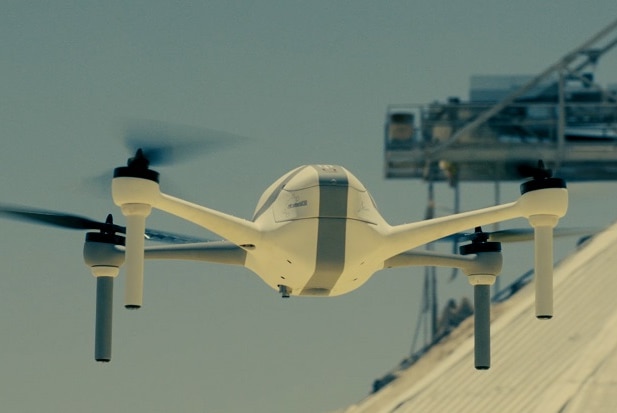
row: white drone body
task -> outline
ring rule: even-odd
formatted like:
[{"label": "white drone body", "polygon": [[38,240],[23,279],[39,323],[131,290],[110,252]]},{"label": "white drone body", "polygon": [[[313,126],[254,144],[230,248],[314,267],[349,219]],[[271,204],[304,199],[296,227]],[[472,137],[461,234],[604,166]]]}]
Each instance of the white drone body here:
[{"label": "white drone body", "polygon": [[[501,270],[502,262],[501,248],[499,242],[488,242],[488,237],[472,239],[472,243],[461,247],[461,254],[444,254],[416,249],[430,242],[477,227],[520,217],[527,218],[533,228],[535,257],[536,317],[547,319],[553,316],[552,278],[553,266],[553,229],[567,210],[568,198],[565,182],[546,173],[522,184],[520,198],[514,202],[439,218],[392,226],[380,215],[372,198],[360,181],[342,166],[312,165],[298,167],[274,182],[262,195],[251,220],[243,219],[162,193],[158,183],[158,173],[147,168],[149,163],[140,149],[126,167],[115,168],[111,195],[126,219],[126,228],[113,225],[111,218],[104,224],[74,216],[9,208],[0,208],[4,214],[48,224],[76,229],[97,228],[101,233],[87,233],[83,257],[97,280],[97,302],[95,356],[96,361],[109,361],[111,357],[111,330],[113,282],[121,266],[125,267],[125,307],[138,308],[142,306],[144,259],[184,259],[243,266],[257,274],[264,282],[283,296],[337,296],[358,289],[375,273],[385,268],[412,266],[443,266],[459,268],[466,274],[475,291],[475,333],[476,369],[487,369],[490,365],[490,287]],[[145,222],[153,207],[196,224],[220,236],[225,240],[156,246],[146,246],[144,235],[148,233]],[[114,234],[126,232],[126,238]]]},{"label": "white drone body", "polygon": [[[373,199],[359,180],[343,167],[330,165],[312,165],[296,168],[279,179],[264,192],[258,203],[252,220],[246,220],[162,194],[157,183],[146,179],[130,177],[115,177],[112,186],[113,199],[127,217],[127,278],[135,278],[136,288],[127,290],[126,305],[138,307],[142,304],[140,280],[143,276],[143,221],[153,207],[195,223],[217,234],[233,244],[225,246],[218,242],[145,248],[145,258],[165,258],[192,259],[242,265],[256,273],[271,287],[288,295],[317,296],[335,296],[349,292],[361,286],[376,272],[386,267],[424,264],[420,258],[428,254],[410,250],[449,235],[475,227],[520,217],[528,218],[537,231],[550,232],[567,210],[567,190],[563,188],[547,188],[526,193],[516,202],[441,218],[395,226],[389,225],[379,213]],[[548,261],[552,271],[552,245],[542,245],[541,261]],[[439,260],[435,254],[434,265],[451,265],[453,260]],[[551,316],[552,308],[539,309],[538,316]],[[468,267],[462,258],[459,266]],[[131,262],[133,252],[137,262]],[[137,224],[134,232],[131,224]]]}]

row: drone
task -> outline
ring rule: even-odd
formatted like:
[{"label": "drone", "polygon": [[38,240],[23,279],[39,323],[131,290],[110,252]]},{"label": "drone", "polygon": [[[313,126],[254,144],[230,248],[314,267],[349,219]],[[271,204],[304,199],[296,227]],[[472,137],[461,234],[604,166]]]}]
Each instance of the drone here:
[{"label": "drone", "polygon": [[[95,230],[86,234],[82,257],[97,281],[94,355],[97,362],[111,361],[113,283],[124,265],[125,291],[124,304],[127,309],[139,309],[143,303],[144,260],[170,259],[199,261],[246,267],[284,298],[295,296],[332,297],[348,293],[362,286],[379,270],[396,267],[429,266],[459,268],[474,288],[474,304],[475,368],[481,370],[490,368],[490,289],[502,267],[501,238],[516,235],[511,229],[489,233],[482,232],[481,226],[518,218],[526,218],[532,226],[526,230],[535,245],[535,312],[538,319],[550,319],[553,315],[553,230],[568,209],[568,194],[565,181],[556,177],[540,162],[532,178],[522,183],[520,197],[513,202],[432,219],[392,226],[380,214],[373,199],[360,180],[343,166],[315,164],[297,167],[276,180],[261,196],[251,219],[244,219],[169,195],[161,191],[158,172],[149,167],[156,157],[146,149],[140,147],[124,166],[115,168],[111,187],[112,197],[125,219],[126,226],[115,225],[110,214],[104,223],[70,214],[12,206],[0,205],[0,216],[79,230]],[[202,240],[147,228],[145,222],[153,209],[163,211],[195,224],[221,237],[221,241]],[[448,237],[459,236],[474,227],[476,231],[463,237],[471,242],[460,247],[460,254],[449,254],[417,249],[427,244]],[[161,245],[146,245],[146,239],[162,241]]]}]

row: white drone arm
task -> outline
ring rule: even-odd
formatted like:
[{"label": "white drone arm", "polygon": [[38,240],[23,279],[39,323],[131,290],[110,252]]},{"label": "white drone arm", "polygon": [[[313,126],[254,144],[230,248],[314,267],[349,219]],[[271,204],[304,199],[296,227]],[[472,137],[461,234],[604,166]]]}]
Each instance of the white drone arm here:
[{"label": "white drone arm", "polygon": [[[153,207],[195,223],[238,245],[251,244],[255,243],[259,233],[254,223],[214,210],[172,197],[161,193],[157,179],[129,176],[120,174],[112,179],[112,195],[115,203],[120,207],[127,221],[126,254],[126,273],[125,308],[140,308],[143,300],[144,234],[145,228],[145,220]],[[153,171],[146,171],[146,176]]]},{"label": "white drone arm", "polygon": [[149,246],[145,248],[145,259],[174,260],[189,260],[216,263],[234,265],[244,265],[246,258],[246,250],[233,243],[225,241],[214,241],[212,242],[195,243],[175,245]]},{"label": "white drone arm", "polygon": [[443,237],[475,227],[520,217],[527,218],[534,229],[535,243],[535,263],[536,317],[543,319],[551,318],[553,314],[553,296],[552,292],[553,276],[553,229],[557,224],[559,218],[565,215],[568,205],[568,197],[566,187],[547,187],[545,188],[533,188],[524,193],[516,202],[419,222],[390,227],[385,231],[382,252],[388,259],[409,250]]},{"label": "white drone arm", "polygon": [[240,218],[215,210],[204,207],[160,192],[160,196],[154,199],[152,205],[153,207],[179,217],[196,224],[238,245],[242,245],[255,244],[260,234],[254,222]]},{"label": "white drone arm", "polygon": [[389,231],[385,234],[386,238],[384,247],[388,256],[394,256],[408,250],[413,249],[436,240],[458,232],[464,231],[474,227],[486,225],[523,216],[517,202],[507,204],[466,212],[444,217],[437,218],[391,227]]},{"label": "white drone arm", "polygon": [[427,266],[457,268],[467,275],[486,274],[498,275],[501,270],[502,262],[501,253],[486,253],[470,255],[463,255],[442,253],[431,251],[425,251],[413,250],[401,253],[385,261],[384,268],[390,268],[416,266]]},{"label": "white drone arm", "polygon": [[521,217],[529,219],[531,225],[535,228],[555,227],[559,218],[565,215],[568,202],[566,189],[558,188],[548,188],[531,191],[524,194],[515,202],[472,211],[412,223],[389,227],[384,234],[384,243],[381,247],[386,255],[390,257],[431,242],[449,235],[476,227]]}]

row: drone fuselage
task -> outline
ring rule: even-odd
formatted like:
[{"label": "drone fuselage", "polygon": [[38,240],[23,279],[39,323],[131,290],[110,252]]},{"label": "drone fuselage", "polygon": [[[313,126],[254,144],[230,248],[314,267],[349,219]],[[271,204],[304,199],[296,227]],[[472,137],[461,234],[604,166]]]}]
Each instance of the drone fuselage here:
[{"label": "drone fuselage", "polygon": [[360,181],[344,168],[330,165],[311,165],[300,167],[284,175],[266,190],[259,201],[253,219],[262,234],[258,245],[248,250],[245,266],[255,272],[269,285],[274,288],[284,285],[292,295],[315,296],[333,296],[346,293],[359,287],[376,271],[383,268],[383,260],[376,259],[375,251],[379,246],[380,230],[387,224],[378,212],[372,198]]}]

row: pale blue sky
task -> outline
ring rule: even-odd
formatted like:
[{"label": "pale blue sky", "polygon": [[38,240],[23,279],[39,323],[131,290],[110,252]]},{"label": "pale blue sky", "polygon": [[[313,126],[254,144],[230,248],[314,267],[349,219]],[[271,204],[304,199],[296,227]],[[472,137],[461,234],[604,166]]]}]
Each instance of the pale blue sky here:
[{"label": "pale blue sky", "polygon": [[[247,145],[162,170],[162,189],[199,203],[249,218],[262,191],[287,170],[304,163],[334,163],[348,166],[370,189],[385,218],[393,224],[423,218],[426,188],[421,182],[385,181],[382,174],[382,128],[387,103],[426,103],[451,96],[466,98],[471,74],[536,74],[616,18],[617,5],[613,0],[581,1],[364,1],[25,1],[7,0],[0,7],[0,128],[5,143],[0,155],[0,201],[74,212],[102,220],[109,211],[122,218],[110,199],[84,187],[86,180],[123,163],[128,155],[120,141],[123,118],[145,118],[222,130],[252,138]],[[5,221],[0,222],[2,236],[0,291],[0,405],[5,411],[88,412],[325,412],[354,402],[368,393],[372,381],[400,361],[408,352],[420,302],[422,270],[400,270],[378,273],[363,289],[336,299],[293,299],[284,301],[248,270],[192,263],[147,262],[144,309],[130,313],[122,309],[122,282],[117,283],[113,359],[109,366],[93,362],[94,281],[81,258],[83,234]],[[615,196],[602,195],[616,186],[576,188],[566,225],[603,224],[613,220]],[[532,247],[516,246],[506,258],[506,271],[510,279],[532,266]],[[492,204],[492,185],[475,184],[462,194],[464,209]],[[148,222],[152,227],[200,235],[199,228],[155,212]],[[602,83],[617,83],[617,59],[614,52],[601,62],[596,78]],[[462,279],[442,285],[443,299],[469,292]],[[503,200],[515,200],[517,185],[504,186]],[[449,203],[449,190],[438,187],[440,202]]]}]

